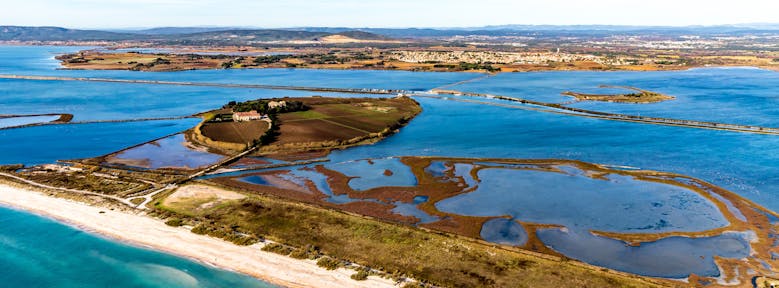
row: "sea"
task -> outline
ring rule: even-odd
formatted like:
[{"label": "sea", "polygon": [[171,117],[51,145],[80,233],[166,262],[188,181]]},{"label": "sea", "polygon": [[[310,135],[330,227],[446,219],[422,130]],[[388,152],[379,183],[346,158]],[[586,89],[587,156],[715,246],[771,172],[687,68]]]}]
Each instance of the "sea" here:
[{"label": "sea", "polygon": [[[398,133],[378,143],[333,152],[328,157],[332,165],[403,156],[423,156],[578,160],[600,164],[681,173],[725,188],[772,210],[779,210],[779,142],[778,136],[610,121],[459,101],[456,95],[448,99],[416,98],[424,111]],[[724,68],[703,68],[679,71],[635,72],[584,72],[580,71],[508,73],[487,77],[478,73],[282,69],[161,72],[61,70],[55,55],[91,48],[63,46],[0,46],[0,74],[81,77],[344,88],[396,89],[424,91],[440,87],[469,92],[498,94],[554,103],[565,103],[572,107],[625,114],[718,122],[779,128],[779,73],[748,67]],[[30,213],[0,207],[0,283],[5,287],[270,287],[268,283],[177,257],[109,240]],[[72,113],[75,121],[114,120],[185,116],[220,106],[229,101],[290,96],[378,97],[371,95],[256,89],[65,81],[0,79],[0,114],[31,114]],[[184,119],[43,126],[0,130],[0,164],[43,164],[65,159],[96,157],[196,126],[198,119]],[[590,253],[596,247],[616,247],[599,239],[589,239],[592,247],[579,247],[552,231],[539,236],[565,254],[590,263],[645,275],[675,278],[674,271],[652,270],[652,266],[667,260],[660,258],[634,263],[610,263],[610,255],[658,255],[650,244],[646,250]],[[675,96],[676,100],[651,104],[576,102],[560,93],[566,91],[593,93],[606,90],[599,85],[631,86]],[[729,236],[706,243],[721,243],[720,256],[748,253]],[[479,207],[498,206],[500,194],[484,192]],[[656,246],[682,248],[701,246],[673,238]],[[501,211],[464,211],[448,198],[451,209],[464,213],[496,213]],[[569,224],[583,229],[598,225],[595,221]],[[718,273],[709,265],[695,271]],[[591,236],[579,235],[580,240]]]}]

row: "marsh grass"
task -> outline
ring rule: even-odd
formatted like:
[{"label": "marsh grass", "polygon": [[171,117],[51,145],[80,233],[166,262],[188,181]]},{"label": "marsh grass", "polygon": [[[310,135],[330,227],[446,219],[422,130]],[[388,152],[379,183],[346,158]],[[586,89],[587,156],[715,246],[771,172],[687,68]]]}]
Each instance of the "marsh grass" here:
[{"label": "marsh grass", "polygon": [[[202,211],[197,219],[201,223],[191,231],[223,238],[237,231],[251,235],[263,235],[269,239],[284,244],[268,244],[263,250],[304,259],[316,259],[322,254],[329,256],[319,258],[323,265],[331,268],[330,258],[336,262],[344,261],[372,267],[400,279],[408,277],[437,286],[452,287],[656,287],[667,282],[657,281],[647,281],[642,278],[607,272],[589,266],[507,250],[466,238],[426,231],[410,227],[392,224],[331,210],[263,196],[253,196]],[[293,250],[284,246],[301,247]]]}]

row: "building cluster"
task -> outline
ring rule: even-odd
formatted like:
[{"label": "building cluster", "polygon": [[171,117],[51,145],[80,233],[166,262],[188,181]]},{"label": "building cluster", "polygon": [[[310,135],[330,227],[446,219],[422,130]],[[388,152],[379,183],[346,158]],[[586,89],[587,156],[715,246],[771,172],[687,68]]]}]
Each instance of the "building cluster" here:
[{"label": "building cluster", "polygon": [[238,122],[251,121],[258,120],[265,121],[270,123],[271,121],[268,115],[258,113],[255,109],[247,112],[234,112],[232,116],[233,120],[233,121]]},{"label": "building cluster", "polygon": [[412,63],[457,63],[461,62],[472,63],[520,64],[545,64],[551,62],[563,62],[586,61],[600,62],[604,61],[603,57],[586,54],[556,53],[552,52],[501,52],[479,51],[393,51],[391,57],[400,61]]},{"label": "building cluster", "polygon": [[268,102],[268,108],[271,109],[282,108],[287,106],[286,102],[282,100],[283,101],[272,101]]}]

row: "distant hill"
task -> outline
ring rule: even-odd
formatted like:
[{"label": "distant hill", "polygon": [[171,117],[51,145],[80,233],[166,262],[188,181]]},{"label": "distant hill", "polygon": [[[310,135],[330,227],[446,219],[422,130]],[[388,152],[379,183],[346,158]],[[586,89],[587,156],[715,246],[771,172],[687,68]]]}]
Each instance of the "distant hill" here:
[{"label": "distant hill", "polygon": [[84,30],[55,27],[38,27],[0,26],[0,41],[146,41],[160,43],[196,45],[244,45],[259,42],[290,41],[311,41],[330,36],[342,36],[358,40],[388,40],[388,37],[364,31],[341,31],[336,33],[293,30],[252,29],[206,28],[168,27],[125,32],[115,31]]},{"label": "distant hill", "polygon": [[462,35],[497,36],[530,36],[538,38],[561,36],[606,36],[618,34],[623,35],[664,35],[668,36],[689,35],[735,35],[769,33],[774,34],[779,33],[779,24],[742,24],[738,25],[698,26],[638,26],[616,25],[503,25],[476,27],[428,28],[356,28],[334,27],[308,27],[288,28],[294,30],[316,32],[339,33],[346,31],[361,31],[393,38],[415,38],[448,37]]},{"label": "distant hill", "polygon": [[669,27],[661,26],[572,25],[567,26],[547,25],[508,25],[477,27],[449,28],[359,28],[333,27],[303,27],[276,29],[235,28],[225,27],[166,27],[138,30],[115,30],[111,31],[70,29],[58,27],[38,27],[0,26],[0,41],[142,41],[154,43],[188,45],[248,45],[265,42],[316,41],[323,39],[331,40],[338,39],[327,43],[347,43],[350,39],[359,40],[352,42],[383,41],[401,38],[428,39],[434,40],[447,37],[472,35],[481,36],[525,36],[537,39],[567,37],[605,37],[615,35],[667,36],[696,35],[704,36],[766,34],[779,34],[779,24],[743,24],[736,25]]},{"label": "distant hill", "polygon": [[10,26],[0,26],[0,41],[83,41],[106,40],[112,41],[138,39],[139,35],[136,34],[111,32],[94,30],[84,30],[70,29],[58,27],[32,27]]},{"label": "distant hill", "polygon": [[123,32],[140,34],[155,35],[164,35],[183,34],[187,34],[209,32],[236,30],[243,29],[236,27],[159,27],[155,28],[138,30],[119,30],[115,32]]}]

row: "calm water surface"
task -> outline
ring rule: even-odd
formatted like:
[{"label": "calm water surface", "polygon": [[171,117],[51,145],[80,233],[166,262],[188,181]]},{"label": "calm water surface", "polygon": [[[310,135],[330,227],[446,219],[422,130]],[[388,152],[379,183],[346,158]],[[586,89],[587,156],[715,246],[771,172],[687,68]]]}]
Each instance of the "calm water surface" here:
[{"label": "calm water surface", "polygon": [[72,228],[49,219],[14,210],[0,206],[0,250],[3,254],[0,258],[0,283],[5,287],[158,287],[276,287],[247,276],[210,267],[188,260],[162,253],[130,246],[106,239]]},{"label": "calm water surface", "polygon": [[[198,150],[188,147],[184,134],[180,133],[124,151],[116,155],[115,158],[126,160],[138,161],[144,164],[138,167],[155,169],[164,168],[175,168],[194,169],[213,164],[226,157],[221,155]],[[133,164],[128,165],[133,167]]]},{"label": "calm water surface", "polygon": [[[775,211],[779,207],[779,137],[773,136],[598,120],[478,104],[418,98],[425,111],[399,133],[379,143],[331,153],[328,168],[356,177],[348,184],[357,191],[383,186],[416,186],[414,175],[393,156],[419,156],[568,159],[688,174],[728,189]],[[698,231],[724,225],[724,220],[706,201],[682,191],[655,185],[633,185],[630,179],[591,180],[568,175],[521,173],[489,169],[480,172],[485,180],[476,191],[445,200],[439,207],[466,214],[514,217],[487,222],[481,236],[489,241],[520,246],[528,237],[515,220],[544,220],[564,225],[568,228],[544,230],[537,235],[550,247],[572,258],[620,270],[665,277],[680,277],[690,273],[716,276],[719,272],[711,259],[715,256],[741,258],[750,252],[741,234],[730,234],[704,239],[669,238],[639,247],[627,247],[620,242],[591,235],[585,230],[595,228],[612,231],[657,230],[679,230]],[[504,74],[456,86],[457,90],[501,94],[558,103],[571,101],[558,93],[569,90],[596,93],[600,84],[633,86],[676,96],[677,100],[647,105],[589,102],[569,104],[575,107],[631,114],[779,127],[779,73],[755,69],[696,69],[688,71],[658,72],[551,72]],[[188,115],[221,106],[227,101],[286,96],[308,96],[312,94],[298,91],[56,81],[0,80],[0,114],[72,113],[76,120],[124,119]],[[202,265],[183,260],[162,263],[134,258],[145,254],[170,257],[152,252],[115,253],[99,252],[124,247],[24,213],[0,211],[0,220],[25,218],[26,228],[69,231],[35,238],[9,224],[1,229],[2,243],[26,243],[27,251],[53,251],[44,253],[22,252],[0,259],[5,265],[1,283],[14,283],[11,287],[48,286],[49,273],[34,267],[64,267],[73,259],[76,268],[56,270],[52,277],[84,281],[82,275],[98,275],[94,287],[103,287],[100,277],[126,279],[131,287],[145,286],[139,276],[150,273],[166,273],[183,285],[215,272]],[[82,47],[16,47],[0,46],[0,74],[94,77],[355,88],[381,88],[425,90],[481,76],[467,73],[420,73],[389,71],[346,71],[278,69],[256,70],[222,70],[151,73],[123,71],[61,71],[52,57],[58,53],[78,51]],[[51,126],[0,130],[0,163],[48,164],[59,159],[95,157],[195,126],[198,119]],[[563,190],[571,190],[580,200],[594,197],[617,206],[592,206],[624,221],[604,221],[599,213],[570,201],[555,201]],[[299,168],[285,178],[312,180],[324,193],[331,193],[323,175]],[[532,194],[531,183],[543,178],[549,185],[546,198]],[[455,164],[455,173],[473,187],[469,164]],[[421,215],[414,204],[399,204],[396,212],[406,215]],[[242,282],[233,273],[235,286],[255,287],[259,282]],[[90,249],[75,249],[84,238],[94,239]],[[443,173],[442,163],[427,168],[430,173]],[[684,210],[699,212],[692,217],[681,217]],[[331,197],[329,201],[346,203],[353,200]],[[658,268],[658,262],[680,264]],[[69,257],[51,257],[65,252]],[[362,159],[376,159],[373,165]]]}]

